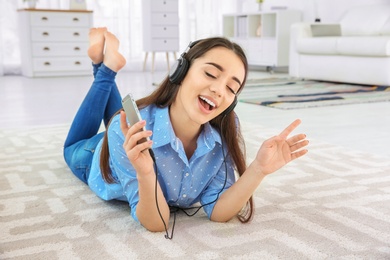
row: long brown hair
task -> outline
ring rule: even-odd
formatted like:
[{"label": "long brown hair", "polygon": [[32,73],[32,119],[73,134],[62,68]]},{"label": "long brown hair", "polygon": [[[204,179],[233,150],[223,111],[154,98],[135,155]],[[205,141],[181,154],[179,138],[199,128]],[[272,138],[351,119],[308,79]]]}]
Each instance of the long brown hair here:
[{"label": "long brown hair", "polygon": [[[226,115],[221,114],[213,119],[209,122],[213,127],[219,131],[229,154],[234,163],[235,169],[240,177],[246,171],[245,148],[245,144],[241,133],[240,126],[235,113],[233,112]],[[218,47],[223,47],[232,51],[241,59],[245,69],[245,75],[241,86],[238,92],[240,92],[244,86],[246,81],[248,69],[248,65],[246,56],[242,48],[238,45],[223,37],[213,37],[201,40],[188,50],[184,57],[185,57],[191,66],[194,60],[202,56],[211,49]],[[145,107],[151,104],[154,104],[159,107],[166,107],[171,105],[174,101],[181,84],[172,84],[167,76],[157,89],[149,95],[136,101],[139,108]],[[100,163],[103,179],[108,183],[113,183],[116,181],[112,175],[109,165],[109,154],[107,138],[107,130],[103,142],[100,157]],[[251,197],[243,211],[238,215],[239,220],[244,223],[249,222],[253,216],[254,210],[253,198]]]}]

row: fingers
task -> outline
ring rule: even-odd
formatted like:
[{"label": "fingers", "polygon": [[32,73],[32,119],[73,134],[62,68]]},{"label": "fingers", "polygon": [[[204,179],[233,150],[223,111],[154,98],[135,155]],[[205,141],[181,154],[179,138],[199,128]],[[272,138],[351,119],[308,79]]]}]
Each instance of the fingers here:
[{"label": "fingers", "polygon": [[309,151],[305,149],[302,150],[300,150],[291,154],[291,160],[294,160],[304,155]]},{"label": "fingers", "polygon": [[302,149],[305,147],[310,143],[307,139],[306,141],[306,135],[304,134],[298,134],[287,139],[286,139],[291,132],[301,123],[301,120],[297,119],[288,126],[280,135],[281,138],[285,138],[288,145],[290,149],[291,155],[291,160],[294,160],[306,154],[309,151],[306,149]]},{"label": "fingers", "polygon": [[306,136],[305,134],[300,134],[289,138],[287,141],[288,146],[289,144],[291,155],[291,160],[294,160],[306,154],[309,151],[306,149],[301,149],[305,147],[309,144],[309,140],[305,140]]},{"label": "fingers", "polygon": [[308,140],[305,140],[298,142],[294,144],[291,146],[290,147],[290,151],[293,152],[294,152],[303,148],[304,147],[306,147],[309,143],[309,141]]},{"label": "fingers", "polygon": [[152,135],[152,131],[146,130],[144,131],[139,131],[134,134],[130,137],[130,142],[133,143],[134,143],[134,145],[138,144],[138,145],[146,143],[149,141],[149,137]]},{"label": "fingers", "polygon": [[152,131],[140,131],[130,137],[129,141],[125,149],[130,153],[127,154],[134,158],[138,157],[139,153],[151,148],[153,143],[152,141],[147,139],[148,138],[152,135]]},{"label": "fingers", "polygon": [[126,115],[124,111],[121,111],[120,114],[120,127],[122,132],[125,137],[127,132],[129,128],[129,127],[126,120]]},{"label": "fingers", "polygon": [[[131,154],[138,154],[143,151],[149,148],[151,148],[152,144],[152,141],[148,140],[151,135],[152,137],[152,131],[146,130],[144,132],[143,127],[145,126],[146,122],[145,120],[142,120],[131,126],[127,126],[127,129],[125,135],[125,140],[123,145],[128,155],[130,151]],[[121,120],[121,125],[124,124]]]},{"label": "fingers", "polygon": [[307,137],[306,136],[305,134],[300,134],[296,135],[292,137],[287,139],[286,141],[290,147],[294,145],[294,144],[303,140]]},{"label": "fingers", "polygon": [[294,121],[286,128],[281,132],[280,137],[283,137],[281,138],[286,139],[295,128],[300,125],[301,121],[300,119],[297,119]]}]

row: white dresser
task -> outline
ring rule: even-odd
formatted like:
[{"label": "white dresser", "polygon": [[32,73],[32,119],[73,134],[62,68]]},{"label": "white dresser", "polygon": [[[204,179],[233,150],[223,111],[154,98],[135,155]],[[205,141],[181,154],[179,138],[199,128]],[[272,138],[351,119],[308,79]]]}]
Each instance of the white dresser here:
[{"label": "white dresser", "polygon": [[155,52],[165,52],[169,70],[169,58],[168,53],[173,52],[176,60],[176,53],[179,49],[179,33],[178,0],[143,0],[142,3],[143,25],[143,49],[145,52],[144,70],[145,68],[148,52],[152,52],[152,72],[154,68],[154,56]]},{"label": "white dresser", "polygon": [[22,75],[30,77],[65,76],[84,75],[91,75],[91,62],[87,54],[89,43],[88,34],[90,29],[93,25],[92,11],[64,10],[29,9],[18,10],[22,69]]}]

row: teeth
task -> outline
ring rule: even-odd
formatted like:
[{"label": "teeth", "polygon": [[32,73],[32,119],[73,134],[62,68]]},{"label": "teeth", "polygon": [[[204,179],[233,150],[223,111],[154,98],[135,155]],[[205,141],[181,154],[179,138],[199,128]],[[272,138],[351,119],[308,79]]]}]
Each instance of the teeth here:
[{"label": "teeth", "polygon": [[213,102],[206,98],[202,96],[199,97],[210,105],[210,106],[215,107],[216,106]]}]

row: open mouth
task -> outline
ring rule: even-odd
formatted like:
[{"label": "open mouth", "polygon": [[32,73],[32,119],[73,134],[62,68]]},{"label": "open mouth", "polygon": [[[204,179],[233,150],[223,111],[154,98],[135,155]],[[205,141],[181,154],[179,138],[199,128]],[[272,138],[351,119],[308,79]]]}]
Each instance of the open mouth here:
[{"label": "open mouth", "polygon": [[214,109],[215,107],[216,109],[216,107],[215,103],[208,99],[202,96],[199,96],[200,103],[201,103],[204,108],[210,111]]}]

